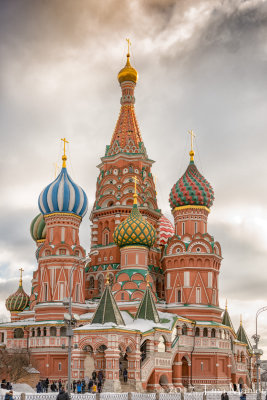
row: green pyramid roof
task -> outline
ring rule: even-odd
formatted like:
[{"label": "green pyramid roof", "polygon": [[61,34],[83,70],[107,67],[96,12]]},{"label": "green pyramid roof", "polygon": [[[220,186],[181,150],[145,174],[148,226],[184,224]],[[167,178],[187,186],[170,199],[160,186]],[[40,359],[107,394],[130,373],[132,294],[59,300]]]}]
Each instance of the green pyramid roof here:
[{"label": "green pyramid roof", "polygon": [[226,308],[223,315],[222,320],[222,324],[227,326],[233,329],[234,331],[234,328],[230,317],[228,312],[227,308]]},{"label": "green pyramid roof", "polygon": [[241,323],[237,332],[237,339],[241,342],[247,344],[247,345],[250,349],[251,347],[252,349],[251,344],[246,333],[244,328],[242,324],[243,323]]},{"label": "green pyramid roof", "polygon": [[156,323],[160,322],[160,320],[157,309],[156,308],[152,293],[149,285],[148,285],[145,292],[136,314],[135,319],[140,319],[151,320],[155,322]]},{"label": "green pyramid roof", "polygon": [[112,293],[111,288],[109,284],[107,284],[104,291],[102,295],[98,306],[92,319],[91,324],[104,324],[110,322],[112,322],[118,325],[125,325],[125,323],[115,300]]}]

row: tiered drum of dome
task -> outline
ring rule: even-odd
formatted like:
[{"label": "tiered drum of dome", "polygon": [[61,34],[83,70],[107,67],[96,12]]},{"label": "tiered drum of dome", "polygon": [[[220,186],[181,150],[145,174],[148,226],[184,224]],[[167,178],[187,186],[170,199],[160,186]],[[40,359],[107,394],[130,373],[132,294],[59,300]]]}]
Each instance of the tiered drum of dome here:
[{"label": "tiered drum of dome", "polygon": [[169,199],[175,226],[162,213],[158,206],[154,179],[151,170],[153,162],[148,156],[136,118],[134,92],[139,73],[131,66],[129,50],[126,65],[117,75],[122,92],[120,114],[112,137],[99,166],[95,199],[90,212],[91,227],[90,262],[85,257],[86,253],[79,240],[79,228],[88,206],[86,194],[69,176],[66,166],[65,138],[62,170],[53,182],[44,188],[39,197],[39,212],[31,222],[30,233],[36,244],[37,269],[33,272],[31,295],[27,296],[22,287],[22,277],[17,291],[7,299],[6,306],[11,314],[11,322],[0,325],[0,338],[8,350],[23,346],[31,350],[31,362],[40,372],[41,378],[66,381],[68,357],[67,348],[69,331],[66,322],[66,305],[70,300],[73,324],[71,360],[71,379],[88,379],[94,371],[104,371],[104,391],[124,391],[120,372],[123,367],[128,371],[128,391],[178,390],[182,388],[200,390],[212,388],[227,389],[240,385],[252,387],[255,375],[254,360],[250,343],[242,324],[236,334],[227,309],[223,312],[219,305],[219,276],[222,257],[220,245],[208,231],[208,216],[214,200],[214,190],[198,170],[194,160],[193,144],[191,140],[190,162],[184,174],[172,187]]}]

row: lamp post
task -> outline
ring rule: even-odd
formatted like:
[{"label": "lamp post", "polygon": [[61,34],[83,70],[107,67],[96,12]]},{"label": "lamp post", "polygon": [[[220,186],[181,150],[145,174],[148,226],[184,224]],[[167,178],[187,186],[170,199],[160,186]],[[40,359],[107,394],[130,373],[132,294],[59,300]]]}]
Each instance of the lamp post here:
[{"label": "lamp post", "polygon": [[63,305],[68,308],[68,313],[64,313],[64,320],[67,326],[66,335],[68,338],[68,394],[70,397],[71,387],[71,358],[72,342],[72,338],[74,334],[73,331],[73,327],[78,320],[80,319],[78,315],[74,314],[73,316],[72,313],[72,279],[73,273],[77,266],[84,262],[88,262],[91,261],[91,255],[96,255],[100,252],[96,251],[93,251],[85,258],[80,259],[77,264],[75,262],[73,265],[70,272],[69,283],[69,298],[64,299],[63,301]]},{"label": "lamp post", "polygon": [[257,322],[259,314],[265,311],[267,311],[267,306],[266,306],[257,310],[256,315],[256,333],[251,337],[254,339],[255,343],[254,349],[254,353],[256,357],[256,377],[257,381],[256,388],[257,396],[257,400],[260,400],[259,383],[259,373],[260,361],[260,357],[263,353],[263,351],[262,350],[258,348],[258,345],[260,337],[258,334]]}]

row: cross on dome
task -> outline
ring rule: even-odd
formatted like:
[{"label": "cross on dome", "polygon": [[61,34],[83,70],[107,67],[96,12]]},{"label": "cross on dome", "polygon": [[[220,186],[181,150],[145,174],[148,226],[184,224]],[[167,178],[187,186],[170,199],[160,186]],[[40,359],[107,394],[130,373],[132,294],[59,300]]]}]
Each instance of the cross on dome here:
[{"label": "cross on dome", "polygon": [[21,268],[19,269],[20,273],[20,277],[19,286],[22,287],[22,273],[24,272],[23,268]]},{"label": "cross on dome", "polygon": [[193,148],[193,143],[194,139],[196,136],[193,131],[194,130],[189,130],[188,133],[190,134],[191,138],[191,149],[189,153],[190,157],[190,161],[194,161],[194,153],[195,155]]},{"label": "cross on dome", "polygon": [[66,153],[66,143],[70,143],[65,139],[67,138],[62,138],[64,139],[60,139],[64,142],[64,153],[62,157],[63,165],[62,163],[62,168],[66,168],[66,162],[67,158]]}]

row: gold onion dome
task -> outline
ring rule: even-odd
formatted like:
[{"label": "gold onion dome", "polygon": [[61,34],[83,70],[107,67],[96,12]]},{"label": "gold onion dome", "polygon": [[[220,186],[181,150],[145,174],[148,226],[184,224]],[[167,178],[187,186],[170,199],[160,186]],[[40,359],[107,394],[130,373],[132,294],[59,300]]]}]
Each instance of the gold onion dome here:
[{"label": "gold onion dome", "polygon": [[130,58],[130,54],[128,51],[127,56],[127,61],[125,67],[121,69],[119,73],[118,74],[118,80],[120,84],[123,82],[127,81],[131,81],[135,83],[137,82],[138,78],[138,72],[131,66],[129,58]]},{"label": "gold onion dome", "polygon": [[147,221],[143,218],[137,206],[136,197],[138,195],[134,195],[135,198],[132,210],[130,216],[119,224],[114,233],[114,240],[116,244],[120,247],[131,246],[139,245],[140,246],[152,247],[156,239],[156,231],[154,227]]},{"label": "gold onion dome", "polygon": [[19,287],[15,293],[10,295],[7,299],[5,304],[8,311],[13,312],[20,312],[24,310],[29,304],[29,297],[25,292],[22,286],[22,276],[19,283]]}]

